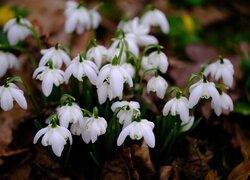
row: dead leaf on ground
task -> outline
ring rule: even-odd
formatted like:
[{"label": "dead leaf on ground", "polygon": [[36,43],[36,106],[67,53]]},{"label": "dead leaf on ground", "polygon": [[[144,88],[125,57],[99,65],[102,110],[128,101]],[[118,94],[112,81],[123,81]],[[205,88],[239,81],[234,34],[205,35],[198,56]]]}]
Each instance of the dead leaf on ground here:
[{"label": "dead leaf on ground", "polygon": [[232,143],[235,148],[238,147],[240,147],[242,155],[244,159],[249,159],[250,155],[250,133],[248,129],[242,126],[238,123],[233,123],[228,121],[224,121],[223,126],[223,127],[226,131],[232,135]]},{"label": "dead leaf on ground", "polygon": [[106,161],[102,170],[101,175],[101,180],[111,180],[109,179],[116,180],[139,180],[139,176],[137,171],[136,170],[133,166],[133,163],[131,159],[131,153],[130,148],[126,148],[128,149],[124,149],[122,153],[117,154],[117,155],[113,161]]},{"label": "dead leaf on ground", "polygon": [[211,7],[198,7],[194,8],[191,14],[198,19],[202,26],[208,26],[214,23],[220,22],[225,20],[231,16],[227,10],[219,9],[218,9],[214,7],[210,6]]},{"label": "dead leaf on ground", "polygon": [[238,165],[232,170],[227,179],[228,180],[247,180],[248,178],[249,176],[250,178],[250,160],[246,160],[244,161]]},{"label": "dead leaf on ground", "polygon": [[153,179],[153,178],[155,175],[156,171],[154,166],[151,160],[149,149],[149,148],[145,141],[143,141],[141,145],[142,146],[136,145],[132,145],[131,149],[132,153],[132,157],[133,163],[134,163],[137,170],[140,176],[140,179]]},{"label": "dead leaf on ground", "polygon": [[203,179],[206,180],[215,180],[219,179],[218,176],[218,175],[217,171],[213,170],[210,170],[207,174],[205,178]]},{"label": "dead leaf on ground", "polygon": [[159,178],[160,180],[164,180],[169,179],[172,173],[172,166],[162,166],[161,168],[160,166],[159,174]]},{"label": "dead leaf on ground", "polygon": [[213,156],[212,152],[208,150],[207,150],[203,153],[201,153],[198,146],[197,139],[194,139],[190,137],[187,138],[187,139],[189,143],[189,147],[188,152],[189,150],[189,156],[185,164],[184,168],[186,172],[189,176],[194,177],[204,177],[210,170],[209,164],[208,164],[211,160]]},{"label": "dead leaf on ground", "polygon": [[7,148],[12,142],[13,138],[13,130],[16,129],[16,128],[20,122],[22,122],[27,115],[27,111],[26,111],[22,109],[15,103],[15,105],[13,109],[9,111],[3,112],[0,113],[0,127],[1,131],[0,136],[0,149],[3,150]]}]

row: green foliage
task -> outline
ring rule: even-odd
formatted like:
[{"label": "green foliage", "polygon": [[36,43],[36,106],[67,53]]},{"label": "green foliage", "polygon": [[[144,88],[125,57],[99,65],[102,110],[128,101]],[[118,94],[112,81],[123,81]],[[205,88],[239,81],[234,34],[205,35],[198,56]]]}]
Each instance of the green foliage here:
[{"label": "green foliage", "polygon": [[186,24],[185,26],[184,17],[180,16],[169,16],[168,18],[170,26],[170,32],[168,35],[171,45],[177,49],[184,49],[187,45],[191,43],[195,43],[200,42],[199,31],[199,25],[197,21],[191,17],[189,17],[191,21],[189,26],[188,28]]},{"label": "green foliage", "polygon": [[24,8],[19,8],[21,7],[14,6],[13,8],[12,6],[12,10],[15,12],[15,16],[17,17],[21,16],[19,17],[27,17],[29,14],[28,10]]}]

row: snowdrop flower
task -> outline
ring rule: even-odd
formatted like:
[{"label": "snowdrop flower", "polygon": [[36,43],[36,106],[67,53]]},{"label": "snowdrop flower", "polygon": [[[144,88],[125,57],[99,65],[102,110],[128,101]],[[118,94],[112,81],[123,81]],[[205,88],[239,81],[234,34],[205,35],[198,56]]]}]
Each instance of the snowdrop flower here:
[{"label": "snowdrop flower", "polygon": [[133,19],[132,20],[125,23],[123,23],[120,25],[123,30],[126,34],[133,34],[136,41],[139,46],[145,46],[151,44],[158,44],[158,40],[153,36],[152,35],[148,35],[150,31],[150,28],[139,22],[139,18],[137,17]]},{"label": "snowdrop flower", "polygon": [[[135,35],[133,34],[125,34],[125,37],[120,39],[116,39],[111,45],[110,48],[113,49],[118,49],[116,48],[122,49],[122,43],[124,43],[124,48],[125,50],[130,52],[134,54],[138,59],[139,55],[139,48],[136,42]],[[117,56],[120,54],[116,54]],[[121,61],[124,62],[126,61]]]},{"label": "snowdrop flower", "polygon": [[168,59],[166,55],[162,52],[155,51],[151,53],[150,53],[148,57],[144,57],[142,61],[143,61],[142,64],[143,68],[146,70],[154,68],[158,68],[162,73],[166,73],[166,72],[168,68]]},{"label": "snowdrop flower", "polygon": [[0,78],[4,76],[6,74],[7,70],[8,69],[13,68],[18,69],[20,65],[18,60],[16,56],[14,54],[7,52],[0,51],[0,60],[1,64],[0,71]]},{"label": "snowdrop flower", "polygon": [[220,100],[221,104],[215,104],[217,103],[212,100],[211,105],[211,106],[214,110],[217,116],[220,116],[221,114],[222,113],[227,114],[231,111],[232,111],[234,106],[233,103],[233,102],[230,96],[227,94],[223,92],[222,93],[221,95],[220,93]]},{"label": "snowdrop flower", "polygon": [[[118,57],[121,51],[121,48],[112,46],[108,49],[107,54],[107,59],[109,62],[113,62],[111,61],[116,57]],[[127,57],[125,51],[123,51],[121,57],[120,64],[122,64],[126,62]]]},{"label": "snowdrop flower", "polygon": [[87,119],[87,117],[83,117],[83,121],[77,121],[77,122],[72,124],[70,127],[70,132],[74,135],[80,136],[83,131],[85,123]]},{"label": "snowdrop flower", "polygon": [[204,73],[207,77],[210,74],[217,82],[221,77],[226,86],[232,87],[233,81],[233,77],[234,71],[232,63],[231,64],[230,60],[224,58],[224,59],[217,60],[217,61],[212,63],[207,66],[204,72]]},{"label": "snowdrop flower", "polygon": [[[4,32],[7,32],[7,38],[10,44],[13,45],[17,44],[19,41],[24,40],[27,36],[31,34],[31,31],[27,28],[30,27],[32,27],[31,23],[26,19],[18,17],[13,19],[12,19],[8,21],[5,25],[3,29]],[[24,27],[27,26],[29,26],[28,27]]]},{"label": "snowdrop flower", "polygon": [[121,66],[129,73],[132,78],[135,76],[135,68],[132,64],[128,63],[123,63]]},{"label": "snowdrop flower", "polygon": [[64,148],[64,146],[67,142],[67,139],[69,139],[71,145],[72,143],[72,136],[70,132],[67,128],[56,125],[55,127],[51,124],[48,125],[48,126],[38,131],[34,138],[33,143],[36,144],[39,138],[43,135],[44,135],[41,142],[43,146],[46,146],[51,145],[52,147],[52,149],[56,156],[60,157]]},{"label": "snowdrop flower", "polygon": [[147,143],[149,147],[153,148],[155,145],[155,137],[153,131],[154,125],[155,124],[145,119],[142,119],[140,122],[134,121],[122,130],[118,138],[117,143],[118,146],[121,146],[128,135],[131,137],[129,138],[133,139],[140,140],[143,136],[146,143]]},{"label": "snowdrop flower", "polygon": [[44,66],[49,62],[47,61],[52,61],[54,66],[57,68],[61,68],[63,63],[63,62],[68,66],[70,63],[70,58],[67,53],[63,50],[57,47],[52,47],[48,49],[43,49],[41,50],[41,54],[43,55],[41,59],[40,58],[39,66]]},{"label": "snowdrop flower", "polygon": [[189,130],[190,130],[194,123],[194,116],[190,116],[187,122],[182,121],[181,124],[181,132],[185,132]]},{"label": "snowdrop flower", "polygon": [[167,33],[169,32],[169,24],[167,19],[164,13],[157,9],[155,9],[150,11],[149,11],[144,14],[141,19],[141,23],[147,26],[160,26],[162,32],[166,34]]},{"label": "snowdrop flower", "polygon": [[181,118],[182,122],[186,123],[190,120],[189,113],[188,101],[186,97],[181,96],[178,98],[176,97],[168,101],[165,105],[163,109],[163,115],[165,116],[169,114],[169,112],[172,116],[176,116],[178,113],[180,116],[180,120]]},{"label": "snowdrop flower", "polygon": [[21,108],[26,109],[27,109],[27,103],[25,98],[24,95],[23,91],[19,89],[16,85],[12,83],[7,83],[9,84],[0,86],[0,102],[1,108],[5,111],[7,111],[13,108],[13,101],[15,100]]},{"label": "snowdrop flower", "polygon": [[93,9],[89,11],[91,26],[91,28],[96,29],[98,28],[96,27],[98,27],[100,23],[102,18],[101,17],[99,13],[97,12],[97,8],[93,8]]},{"label": "snowdrop flower", "polygon": [[[88,10],[84,7],[76,2],[72,1],[68,1],[67,3],[66,1],[66,7],[65,14],[66,18],[65,27],[65,32],[67,33],[71,33],[75,30],[77,34],[81,34],[83,33],[85,29],[90,29],[91,25],[91,19]],[[95,22],[93,21],[95,24],[96,22],[95,20]]]},{"label": "snowdrop flower", "polygon": [[105,82],[102,85],[97,88],[97,92],[98,98],[99,103],[102,104],[105,102],[106,102],[107,98],[109,98],[109,100],[113,100],[111,99],[115,98],[115,96],[110,87],[109,83]]},{"label": "snowdrop flower", "polygon": [[74,124],[78,122],[79,121],[83,121],[83,117],[81,109],[77,103],[73,103],[71,104],[67,104],[63,106],[57,108],[57,112],[60,125],[66,128],[68,128],[70,122]]},{"label": "snowdrop flower", "polygon": [[[101,68],[99,75],[97,79],[97,83],[96,84],[98,93],[98,97],[106,97],[106,99],[108,95],[110,100],[116,97],[122,98],[122,94],[124,86],[124,83],[127,82],[131,88],[133,86],[133,82],[131,77],[129,73],[122,67],[120,65],[116,65],[108,64]],[[100,99],[104,100],[103,99],[103,98],[99,98],[99,101],[101,104]],[[98,90],[100,89],[100,87],[103,91]]]},{"label": "snowdrop flower", "polygon": [[106,120],[102,117],[91,117],[87,119],[85,126],[82,133],[82,138],[85,143],[89,143],[91,141],[93,144],[97,139],[97,137],[106,133],[107,124]]},{"label": "snowdrop flower", "polygon": [[220,106],[221,102],[220,96],[218,91],[216,88],[214,83],[213,82],[209,82],[206,80],[200,80],[191,86],[189,90],[190,94],[189,101],[189,108],[191,108],[195,106],[198,102],[200,98],[204,98],[207,99],[211,97],[212,97],[213,102],[218,106]]},{"label": "snowdrop flower", "polygon": [[157,96],[162,99],[164,98],[168,85],[165,79],[158,75],[159,76],[154,76],[148,81],[147,86],[147,93],[151,92],[149,91],[156,92]]},{"label": "snowdrop flower", "polygon": [[96,84],[97,76],[98,72],[99,72],[98,68],[96,64],[89,60],[85,60],[80,53],[79,55],[75,57],[67,68],[65,72],[65,81],[67,84],[71,75],[72,75],[80,81],[83,81],[83,77],[87,76],[91,83],[94,85]]},{"label": "snowdrop flower", "polygon": [[40,79],[38,80],[42,81],[42,90],[45,95],[45,96],[49,96],[51,94],[53,87],[53,85],[58,86],[64,82],[64,73],[62,70],[55,68],[53,68],[51,62],[50,64],[49,62],[50,66],[41,66],[36,69],[33,74],[33,78]]},{"label": "snowdrop flower", "polygon": [[98,45],[93,47],[92,47],[88,50],[86,55],[86,59],[93,60],[99,69],[105,61],[107,57],[107,50],[104,46]]},{"label": "snowdrop flower", "polygon": [[127,102],[129,101],[119,101],[121,102],[116,102],[112,104],[111,108],[114,113],[117,108],[121,108],[117,114],[118,119],[120,124],[123,124],[123,128],[124,128],[129,125],[132,121],[133,117],[135,111],[139,112],[140,106],[138,102],[133,101]]}]

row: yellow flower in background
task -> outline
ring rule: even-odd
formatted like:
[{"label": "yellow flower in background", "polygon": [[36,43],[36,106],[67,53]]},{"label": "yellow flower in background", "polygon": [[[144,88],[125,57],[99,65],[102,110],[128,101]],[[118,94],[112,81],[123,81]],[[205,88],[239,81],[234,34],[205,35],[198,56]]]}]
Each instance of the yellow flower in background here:
[{"label": "yellow flower in background", "polygon": [[195,27],[195,25],[192,17],[186,14],[185,14],[181,16],[184,26],[185,30],[190,33],[194,31]]},{"label": "yellow flower in background", "polygon": [[6,5],[4,5],[0,7],[0,26],[4,26],[5,23],[9,20],[15,17],[15,13],[13,11],[10,6]]}]

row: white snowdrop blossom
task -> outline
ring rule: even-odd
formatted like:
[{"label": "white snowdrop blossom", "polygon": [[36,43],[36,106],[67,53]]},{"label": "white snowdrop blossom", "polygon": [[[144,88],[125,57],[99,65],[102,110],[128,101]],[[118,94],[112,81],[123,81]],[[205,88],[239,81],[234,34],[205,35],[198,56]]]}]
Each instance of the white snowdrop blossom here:
[{"label": "white snowdrop blossom", "polygon": [[213,102],[217,105],[215,106],[219,106],[221,105],[221,101],[219,93],[215,86],[216,85],[212,82],[207,81],[207,79],[204,83],[204,80],[200,80],[194,84],[189,88],[190,95],[189,100],[189,108],[191,108],[195,106],[198,102],[200,98],[203,98],[207,99],[211,97],[212,97]]},{"label": "white snowdrop blossom", "polygon": [[20,64],[17,58],[14,54],[7,52],[0,51],[0,60],[1,64],[0,71],[0,78],[4,76],[6,74],[7,70],[14,67],[15,69],[19,69],[20,65]]},{"label": "white snowdrop blossom", "polygon": [[163,99],[165,95],[168,85],[168,84],[165,79],[158,75],[159,76],[154,76],[148,81],[147,86],[147,93],[152,92],[150,91],[155,92],[156,92],[156,94],[159,98]]},{"label": "white snowdrop blossom", "polygon": [[33,74],[33,78],[40,79],[38,80],[42,81],[42,90],[45,96],[49,96],[51,94],[53,87],[53,85],[57,86],[57,87],[63,83],[64,83],[64,73],[62,70],[55,68],[47,66],[40,66],[35,70]]},{"label": "white snowdrop blossom", "polygon": [[135,74],[135,68],[132,64],[128,63],[123,63],[121,66],[129,73],[132,78],[134,78]]},{"label": "white snowdrop blossom", "polygon": [[171,116],[176,116],[178,113],[180,116],[180,120],[181,118],[182,122],[187,123],[189,120],[190,119],[189,114],[188,99],[185,97],[181,96],[178,98],[176,97],[168,101],[165,105],[163,109],[163,115],[165,116],[169,114],[173,115]]},{"label": "white snowdrop blossom", "polygon": [[110,87],[109,83],[105,82],[102,85],[97,88],[97,92],[98,98],[99,103],[102,104],[105,102],[106,102],[107,98],[109,98],[109,100],[113,100],[111,99],[115,98],[115,96]]},{"label": "white snowdrop blossom", "polygon": [[120,23],[120,28],[122,28],[125,33],[128,34],[133,34],[136,42],[139,46],[145,46],[151,44],[158,44],[158,40],[154,37],[155,36],[149,35],[150,30],[149,26],[145,26],[145,25],[139,22],[139,18],[137,17],[136,17],[130,21],[124,23]]},{"label": "white snowdrop blossom", "polygon": [[122,55],[121,56],[120,64],[122,64],[126,62],[127,57],[125,51],[123,51],[121,52],[121,48],[113,46],[112,45],[109,49],[108,47],[107,54],[107,61],[112,62],[112,60],[116,57],[114,56],[118,57],[120,53],[120,51]]},{"label": "white snowdrop blossom", "polygon": [[113,103],[111,107],[111,108],[114,113],[117,108],[121,108],[117,114],[118,119],[120,124],[123,124],[123,128],[124,128],[129,125],[132,121],[133,116],[135,112],[135,111],[139,112],[140,106],[138,102],[133,101],[127,102],[129,101],[120,101]]},{"label": "white snowdrop blossom", "polygon": [[[110,48],[113,49],[122,49],[122,43],[124,43],[124,50],[127,51],[131,52],[132,53],[138,58],[139,56],[139,48],[136,42],[135,35],[133,34],[125,34],[125,35],[124,39],[121,38],[115,39],[113,43],[111,44]],[[117,56],[120,54],[114,54]],[[126,61],[121,61],[122,63]],[[112,53],[112,50],[111,51]]]},{"label": "white snowdrop blossom", "polygon": [[[87,9],[78,3],[73,1],[67,1],[66,4],[65,14],[66,18],[65,27],[64,26],[66,34],[67,33],[71,33],[75,31],[76,31],[77,34],[81,34],[86,30],[90,29],[91,25],[91,18],[89,13]],[[96,21],[95,22],[96,24]]]},{"label": "white snowdrop blossom", "polygon": [[97,65],[93,62],[89,60],[85,60],[81,55],[79,55],[75,57],[67,68],[65,72],[65,81],[67,84],[71,75],[72,75],[80,81],[83,81],[83,77],[87,76],[91,83],[94,85],[96,84],[97,76],[98,72],[99,72]]},{"label": "white snowdrop blossom", "polygon": [[84,130],[87,120],[89,117],[83,117],[83,120],[79,121],[78,120],[75,124],[74,122],[70,127],[70,130],[73,135],[75,135],[80,136]]},{"label": "white snowdrop blossom", "polygon": [[[123,94],[124,84],[126,82],[128,83],[131,88],[133,85],[132,77],[130,75],[124,68],[119,65],[116,65],[108,64],[104,66],[101,69],[97,79],[97,83],[96,83],[98,94],[99,102],[101,105],[104,99],[106,100],[104,102],[107,100],[103,97],[109,97],[110,100],[116,97],[120,97],[118,98],[121,99]],[[101,88],[102,90],[102,91],[100,90]]]},{"label": "white snowdrop blossom", "polygon": [[97,137],[106,133],[107,125],[107,124],[106,120],[102,117],[91,117],[87,119],[82,134],[82,138],[85,143],[89,143],[91,141],[93,144],[97,139]]},{"label": "white snowdrop blossom", "polygon": [[221,77],[226,86],[231,87],[233,83],[233,79],[234,69],[232,63],[231,64],[230,60],[224,58],[224,59],[217,60],[217,61],[212,63],[207,66],[204,72],[204,73],[207,77],[210,74],[217,82]]},{"label": "white snowdrop blossom", "polygon": [[88,11],[90,18],[91,28],[93,29],[97,29],[97,28],[99,25],[102,19],[100,14],[99,13],[96,8],[91,9],[93,10]]},{"label": "white snowdrop blossom", "polygon": [[211,106],[214,110],[217,116],[220,116],[221,114],[222,113],[227,114],[231,111],[232,111],[234,107],[233,102],[230,96],[227,94],[223,92],[222,93],[221,95],[220,93],[220,98],[221,104],[215,104],[217,103],[212,100],[211,105]]},{"label": "white snowdrop blossom", "polygon": [[194,123],[194,116],[190,116],[187,122],[182,121],[181,124],[181,132],[185,132],[189,130],[190,130]]},{"label": "white snowdrop blossom", "polygon": [[150,53],[148,57],[144,57],[142,61],[142,67],[146,70],[154,68],[158,68],[162,73],[166,73],[166,72],[168,68],[168,59],[166,55],[162,52],[155,51],[151,53]]},{"label": "white snowdrop blossom", "polygon": [[143,137],[148,146],[152,148],[155,146],[155,136],[153,132],[154,124],[154,123],[149,121],[145,119],[142,119],[140,122],[134,121],[122,130],[118,137],[117,144],[119,146],[121,146],[128,135],[129,135],[131,139],[136,140],[134,139],[139,140]]},{"label": "white snowdrop blossom", "polygon": [[93,47],[92,47],[88,50],[86,55],[86,59],[93,60],[99,69],[102,65],[103,64],[104,64],[107,57],[107,50],[104,46],[98,45]]},{"label": "white snowdrop blossom", "polygon": [[61,68],[64,62],[67,66],[70,64],[71,60],[67,53],[63,50],[59,48],[55,47],[52,47],[48,49],[43,49],[41,50],[41,54],[43,55],[41,59],[40,58],[39,66],[44,66],[50,61],[52,61],[54,66],[57,68]]},{"label": "white snowdrop blossom", "polygon": [[73,103],[71,104],[67,104],[63,106],[57,108],[57,112],[60,126],[62,126],[66,128],[68,128],[70,122],[74,124],[78,122],[79,121],[83,121],[83,117],[81,109],[77,103]]},{"label": "white snowdrop blossom", "polygon": [[13,45],[17,44],[19,41],[23,40],[28,36],[32,33],[31,32],[28,28],[28,27],[32,27],[32,25],[27,19],[21,18],[18,17],[10,20],[6,23],[3,29],[4,32],[7,32],[7,38],[10,44]]},{"label": "white snowdrop blossom", "polygon": [[155,9],[150,11],[149,11],[144,14],[141,19],[141,23],[147,26],[160,26],[162,32],[166,34],[167,33],[169,32],[169,23],[164,13],[161,11],[157,9]]},{"label": "white snowdrop blossom", "polygon": [[33,143],[36,144],[39,138],[43,135],[44,135],[41,142],[43,146],[46,146],[51,145],[52,149],[56,156],[60,157],[64,148],[64,146],[67,142],[67,138],[72,146],[72,136],[70,132],[67,128],[56,125],[56,127],[53,127],[50,123],[47,127],[40,129],[37,133],[34,138]]},{"label": "white snowdrop blossom", "polygon": [[7,111],[13,108],[13,101],[15,100],[21,108],[26,109],[27,109],[27,102],[24,96],[24,92],[18,88],[15,84],[9,82],[7,86],[4,85],[0,86],[0,102],[1,108],[5,111]]}]

